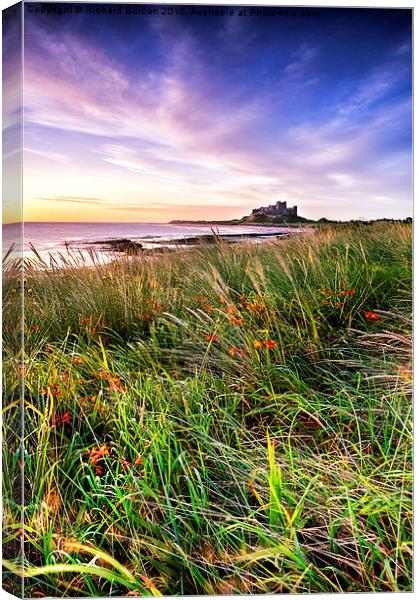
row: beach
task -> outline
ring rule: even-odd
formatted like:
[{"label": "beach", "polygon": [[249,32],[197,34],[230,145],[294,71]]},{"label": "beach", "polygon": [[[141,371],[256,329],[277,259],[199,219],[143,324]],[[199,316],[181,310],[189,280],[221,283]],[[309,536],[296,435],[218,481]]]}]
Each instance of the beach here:
[{"label": "beach", "polygon": [[91,250],[102,255],[102,260],[110,260],[114,258],[115,246],[112,242],[123,240],[137,244],[145,250],[183,245],[188,246],[193,242],[198,243],[200,239],[210,238],[216,235],[228,241],[251,239],[256,242],[265,240],[273,236],[292,235],[301,231],[300,228],[248,226],[225,226],[186,224],[181,225],[136,223],[60,223],[52,222],[34,223],[24,223],[23,229],[20,224],[3,225],[3,255],[14,244],[13,257],[20,257],[35,260],[34,247],[41,258],[48,261],[50,254],[58,258],[59,253],[66,255],[69,250],[83,255],[88,262]]}]

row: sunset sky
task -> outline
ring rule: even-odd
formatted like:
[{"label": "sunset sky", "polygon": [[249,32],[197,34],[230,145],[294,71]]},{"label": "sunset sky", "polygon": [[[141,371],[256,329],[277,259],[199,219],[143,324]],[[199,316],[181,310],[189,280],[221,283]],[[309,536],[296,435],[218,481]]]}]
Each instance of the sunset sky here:
[{"label": "sunset sky", "polygon": [[87,221],[166,222],[174,218],[225,219],[242,217],[255,207],[281,200],[298,205],[300,214],[309,218],[402,218],[412,215],[411,148],[411,11],[386,9],[319,9],[319,18],[238,16],[238,6],[233,17],[108,15],[71,14],[47,16],[29,12],[25,7],[25,55],[24,218],[28,221]]}]

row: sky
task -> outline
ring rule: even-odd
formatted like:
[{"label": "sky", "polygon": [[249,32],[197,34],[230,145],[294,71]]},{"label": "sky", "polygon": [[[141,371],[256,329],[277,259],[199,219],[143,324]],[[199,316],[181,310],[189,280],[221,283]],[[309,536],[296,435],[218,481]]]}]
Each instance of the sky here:
[{"label": "sky", "polygon": [[[282,200],[298,206],[299,214],[307,218],[353,219],[402,218],[412,215],[411,46],[411,11],[399,9],[318,9],[315,17],[239,15],[241,8],[233,5],[234,16],[202,16],[185,7],[185,15],[165,15],[157,4],[159,14],[143,15],[123,14],[41,14],[33,3],[24,7],[24,221],[168,222],[173,219],[232,219],[247,215],[254,208]],[[109,9],[110,5],[81,5]]]}]

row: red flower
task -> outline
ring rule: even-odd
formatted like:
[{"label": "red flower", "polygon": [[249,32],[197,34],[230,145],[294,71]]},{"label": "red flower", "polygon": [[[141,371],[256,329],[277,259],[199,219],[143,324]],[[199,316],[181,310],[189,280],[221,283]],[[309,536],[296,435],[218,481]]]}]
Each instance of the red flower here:
[{"label": "red flower", "polygon": [[51,423],[52,427],[60,424],[63,425],[66,423],[71,423],[71,414],[70,412],[66,412],[61,416],[59,415],[54,418]]},{"label": "red flower", "polygon": [[267,348],[270,349],[274,348],[277,344],[276,342],[267,340],[264,342]]},{"label": "red flower", "polygon": [[109,449],[108,447],[105,443],[102,447],[96,446],[92,449],[88,451],[90,459],[90,461],[89,459],[90,465],[94,466],[100,459],[106,456],[109,456]]},{"label": "red flower", "polygon": [[124,387],[122,384],[120,379],[116,377],[113,377],[109,376],[109,385],[108,389],[112,391],[120,391],[118,392],[124,391]]},{"label": "red flower", "polygon": [[341,296],[352,295],[356,294],[354,288],[350,288],[349,290],[342,290],[340,293]]},{"label": "red flower", "polygon": [[214,341],[214,342],[218,341],[219,337],[219,336],[215,334],[213,335],[209,334],[206,336],[206,340],[209,342]]},{"label": "red flower", "polygon": [[232,357],[233,356],[236,354],[246,355],[247,351],[243,349],[231,348],[229,349],[229,353]]},{"label": "red flower", "polygon": [[239,319],[234,317],[230,317],[229,320],[230,324],[235,324],[239,326],[243,326],[244,322],[243,319]]},{"label": "red flower", "polygon": [[365,317],[369,320],[377,320],[381,318],[379,315],[371,311],[367,311],[369,312],[365,312]]},{"label": "red flower", "polygon": [[92,318],[90,315],[89,317],[85,317],[81,319],[81,323],[84,324],[90,323],[92,322]]},{"label": "red flower", "polygon": [[62,420],[61,418],[62,423],[70,423],[71,421],[71,416],[70,412],[66,412],[62,417]]}]

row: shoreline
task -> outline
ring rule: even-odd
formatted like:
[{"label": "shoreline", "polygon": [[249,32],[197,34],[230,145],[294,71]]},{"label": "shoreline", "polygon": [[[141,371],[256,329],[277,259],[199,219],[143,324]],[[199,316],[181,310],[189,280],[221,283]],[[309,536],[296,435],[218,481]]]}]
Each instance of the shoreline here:
[{"label": "shoreline", "polygon": [[254,232],[239,234],[205,234],[183,238],[179,238],[168,240],[153,240],[152,247],[143,247],[142,242],[126,238],[115,238],[88,242],[84,248],[73,248],[66,244],[66,252],[51,253],[46,257],[41,256],[32,247],[33,255],[23,257],[26,268],[33,268],[37,271],[43,271],[92,268],[126,260],[137,259],[149,260],[154,258],[191,251],[200,248],[208,248],[224,244],[228,246],[261,245],[282,241],[304,234],[312,233],[316,230],[304,231],[258,233]]},{"label": "shoreline", "polygon": [[[136,240],[125,238],[121,238],[98,240],[89,243],[90,246],[101,246],[101,249],[130,254],[145,254],[165,249],[170,250],[174,250],[179,247],[195,247],[204,244],[211,245],[219,243],[236,244],[252,240],[269,241],[265,238],[286,239],[293,235],[297,235],[303,232],[270,232],[224,233],[222,234],[215,231],[211,234],[206,234],[170,239],[159,239],[149,242],[142,239]],[[144,247],[144,243],[148,243],[157,247]]]},{"label": "shoreline", "polygon": [[280,227],[287,228],[293,228],[316,227],[316,222],[280,222],[276,223],[272,222],[245,222],[236,220],[228,221],[207,221],[173,220],[166,224],[172,225],[195,226],[205,226],[216,227],[218,226],[223,227],[227,226],[236,227],[249,227],[272,228],[276,228]]}]

